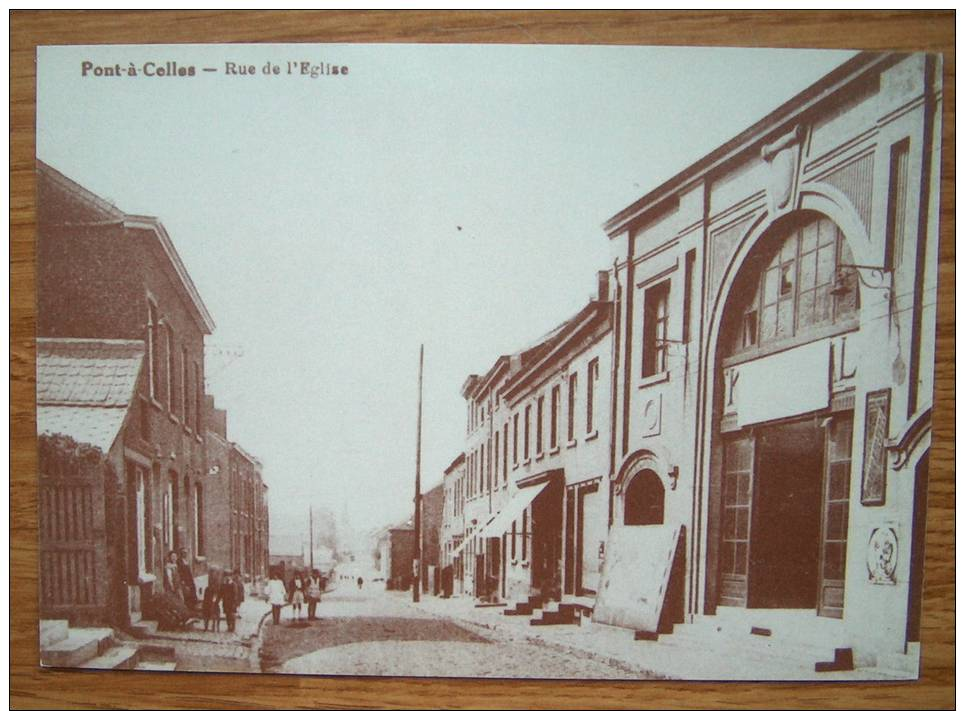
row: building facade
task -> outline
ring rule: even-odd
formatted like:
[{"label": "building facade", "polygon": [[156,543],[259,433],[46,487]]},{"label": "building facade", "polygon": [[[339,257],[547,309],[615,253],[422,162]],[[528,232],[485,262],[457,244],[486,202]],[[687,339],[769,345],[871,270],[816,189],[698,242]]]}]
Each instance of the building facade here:
[{"label": "building facade", "polygon": [[465,453],[460,453],[447,467],[443,474],[443,513],[440,534],[440,564],[442,568],[442,594],[446,596],[459,595],[463,593],[463,576],[460,565],[461,559],[453,553],[460,545],[463,539],[465,528],[464,516],[465,464]]},{"label": "building facade", "polygon": [[169,552],[187,552],[198,595],[207,584],[208,563],[241,569],[250,579],[267,574],[267,520],[266,491],[257,460],[226,439],[226,416],[204,392],[204,340],[215,326],[162,224],[155,218],[127,214],[38,160],[37,318],[38,346],[37,389],[41,511],[41,616],[128,626],[152,615],[151,600],[163,590],[163,567]]},{"label": "building facade", "polygon": [[650,527],[654,556],[674,556],[660,530],[670,527],[679,538],[683,579],[672,600],[688,622],[768,629],[791,640],[852,649],[859,660],[873,664],[877,655],[916,653],[920,608],[924,509],[933,386],[938,233],[938,166],[941,107],[940,70],[935,57],[862,53],[751,127],[614,216],[605,226],[616,262],[615,460],[611,478],[613,527]]},{"label": "building facade", "polygon": [[[88,519],[89,532],[103,531],[108,538],[111,607],[101,617],[122,624],[138,618],[162,586],[163,562],[168,551],[187,549],[199,587],[204,584],[203,528],[204,446],[202,435],[204,384],[203,342],[215,326],[161,223],[154,218],[126,214],[38,160],[37,338],[48,339],[51,355],[92,338],[104,344],[141,343],[141,366],[122,419],[98,434],[103,454],[116,455],[111,509],[103,514],[120,516],[114,521]],[[83,576],[86,565],[66,551],[47,547],[42,542],[40,558],[60,561],[40,583],[79,591],[73,580]],[[79,368],[77,358],[102,362],[103,348],[97,347],[84,354],[73,353],[74,366],[64,366],[76,374],[76,394],[96,382],[96,372]],[[38,411],[38,434],[72,436],[77,430]],[[42,508],[41,519],[64,520],[66,504],[50,488],[49,508]],[[38,391],[43,391],[56,370],[39,369]],[[67,596],[53,613],[68,612],[76,601]]]},{"label": "building facade", "polygon": [[501,356],[484,376],[469,376],[462,389],[467,405],[467,442],[463,498],[460,504],[463,524],[462,540],[449,556],[463,591],[488,600],[537,597],[559,600],[564,596],[593,596],[598,588],[609,516],[607,487],[611,455],[611,315],[606,272],[599,274],[598,294],[586,307],[531,347],[510,356]]}]

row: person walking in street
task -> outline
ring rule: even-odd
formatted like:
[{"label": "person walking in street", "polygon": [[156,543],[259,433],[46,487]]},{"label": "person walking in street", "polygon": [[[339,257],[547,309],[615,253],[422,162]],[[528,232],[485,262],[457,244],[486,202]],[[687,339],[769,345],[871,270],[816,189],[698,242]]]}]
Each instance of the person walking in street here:
[{"label": "person walking in street", "polygon": [[293,581],[293,588],[291,600],[293,608],[293,614],[295,620],[299,619],[304,599],[304,589],[302,577],[296,574],[296,575]]},{"label": "person walking in street", "polygon": [[357,579],[357,585],[359,590],[361,590],[363,586],[363,578],[364,577],[360,576]]},{"label": "person walking in street", "polygon": [[188,608],[196,613],[198,601],[193,573],[187,549],[181,548],[178,555],[177,565],[183,599]]},{"label": "person walking in street", "polygon": [[269,603],[272,609],[273,624],[278,625],[280,622],[281,609],[286,603],[287,595],[284,583],[279,577],[277,573],[272,573],[268,585]]},{"label": "person walking in street", "polygon": [[222,608],[227,624],[227,628],[229,632],[235,632],[235,616],[238,602],[237,599],[237,593],[232,574],[229,572],[224,575],[220,590],[220,596]]},{"label": "person walking in street", "polygon": [[241,616],[241,607],[246,598],[246,591],[242,574],[240,569],[236,569],[233,578],[235,590],[236,618]]},{"label": "person walking in street", "polygon": [[313,571],[308,583],[306,594],[308,611],[308,620],[316,620],[316,609],[321,596],[321,588],[320,575],[317,571]]},{"label": "person walking in street", "polygon": [[222,574],[219,566],[213,566],[209,569],[208,584],[203,593],[202,611],[205,631],[209,631],[209,622],[211,626],[211,631],[220,631],[220,587],[222,583]]}]

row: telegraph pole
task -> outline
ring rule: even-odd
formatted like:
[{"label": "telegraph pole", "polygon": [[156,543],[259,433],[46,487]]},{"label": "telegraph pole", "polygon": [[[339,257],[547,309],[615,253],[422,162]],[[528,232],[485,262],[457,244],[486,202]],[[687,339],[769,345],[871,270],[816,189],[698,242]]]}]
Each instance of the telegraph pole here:
[{"label": "telegraph pole", "polygon": [[422,570],[421,566],[422,552],[421,492],[420,472],[421,464],[421,435],[422,413],[423,367],[423,345],[420,345],[417,430],[416,462],[414,508],[415,547],[413,564],[414,568],[413,601],[420,602]]},{"label": "telegraph pole", "polygon": [[314,570],[314,563],[313,554],[314,550],[313,539],[313,512],[310,504],[309,511],[309,558],[310,556],[309,574],[311,575]]}]

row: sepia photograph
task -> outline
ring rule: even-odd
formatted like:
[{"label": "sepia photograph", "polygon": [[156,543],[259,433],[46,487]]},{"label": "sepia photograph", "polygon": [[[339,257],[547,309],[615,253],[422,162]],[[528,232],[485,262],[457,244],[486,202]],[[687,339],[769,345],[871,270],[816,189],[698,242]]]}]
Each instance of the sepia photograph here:
[{"label": "sepia photograph", "polygon": [[937,53],[563,44],[351,44],[40,45],[36,57],[36,389],[39,658],[45,668],[346,676],[604,680],[903,681],[919,679],[926,513],[935,380],[943,57]]}]

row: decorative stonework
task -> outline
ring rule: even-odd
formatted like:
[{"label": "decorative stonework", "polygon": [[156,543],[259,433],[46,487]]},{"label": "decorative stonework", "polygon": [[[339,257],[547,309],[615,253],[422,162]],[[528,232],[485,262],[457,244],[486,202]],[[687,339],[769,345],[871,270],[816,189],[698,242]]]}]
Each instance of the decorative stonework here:
[{"label": "decorative stonework", "polygon": [[761,150],[761,157],[769,166],[768,179],[766,187],[770,215],[775,218],[795,208],[795,196],[797,188],[800,165],[801,145],[805,135],[805,129],[799,125],[773,142],[764,145]]},{"label": "decorative stonework", "polygon": [[896,572],[898,557],[898,539],[894,528],[889,527],[873,528],[869,541],[867,556],[867,567],[870,583],[878,585],[895,585],[897,581]]},{"label": "decorative stonework", "polygon": [[707,289],[708,307],[712,304],[719,290],[727,266],[732,259],[741,238],[750,228],[754,216],[751,215],[713,234],[711,238],[711,251],[712,257],[710,282]]},{"label": "decorative stonework", "polygon": [[872,209],[872,196],[874,161],[873,154],[869,154],[848,164],[825,176],[823,180],[837,189],[849,199],[860,218],[866,230],[870,233],[870,228]]},{"label": "decorative stonework", "polygon": [[653,397],[647,398],[643,407],[642,413],[643,433],[644,437],[659,435],[661,430],[662,396],[658,394]]}]

